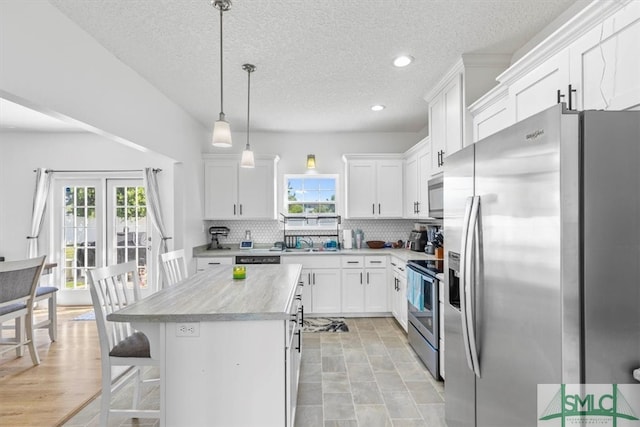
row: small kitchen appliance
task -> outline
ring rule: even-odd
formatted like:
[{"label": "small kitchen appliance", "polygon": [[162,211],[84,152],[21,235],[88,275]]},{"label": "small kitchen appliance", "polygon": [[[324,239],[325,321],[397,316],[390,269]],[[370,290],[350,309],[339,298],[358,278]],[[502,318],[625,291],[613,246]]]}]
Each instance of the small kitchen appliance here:
[{"label": "small kitchen appliance", "polygon": [[420,252],[424,252],[428,241],[428,234],[427,230],[421,229],[419,230],[413,230],[410,234],[409,239],[410,249],[414,251]]},{"label": "small kitchen appliance", "polygon": [[245,239],[240,242],[239,249],[244,250],[254,249],[253,248],[253,242],[251,236],[251,231],[246,229],[245,234]]},{"label": "small kitchen appliance", "polygon": [[211,241],[207,249],[212,250],[216,250],[231,249],[228,247],[224,247],[220,244],[219,239],[220,236],[227,237],[230,231],[229,227],[219,226],[213,226],[209,228],[209,233],[211,236]]}]

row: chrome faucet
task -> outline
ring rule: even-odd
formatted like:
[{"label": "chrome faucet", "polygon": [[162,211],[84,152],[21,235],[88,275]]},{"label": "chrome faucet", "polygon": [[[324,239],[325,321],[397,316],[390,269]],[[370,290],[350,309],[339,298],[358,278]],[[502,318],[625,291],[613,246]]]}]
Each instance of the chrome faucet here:
[{"label": "chrome faucet", "polygon": [[310,249],[312,249],[314,245],[314,243],[312,239],[310,238],[298,238],[298,243],[300,244],[300,248],[303,248],[303,243]]}]

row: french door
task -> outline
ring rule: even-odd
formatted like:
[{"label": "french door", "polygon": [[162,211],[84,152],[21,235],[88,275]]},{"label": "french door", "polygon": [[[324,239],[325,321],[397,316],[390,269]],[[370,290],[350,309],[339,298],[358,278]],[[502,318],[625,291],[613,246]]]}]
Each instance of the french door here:
[{"label": "french door", "polygon": [[149,294],[153,287],[149,280],[149,265],[151,250],[151,225],[147,215],[145,190],[141,179],[93,178],[62,178],[56,180],[53,193],[54,201],[53,238],[58,265],[59,303],[71,305],[91,305],[86,270],[136,260],[142,292],[142,296]]}]

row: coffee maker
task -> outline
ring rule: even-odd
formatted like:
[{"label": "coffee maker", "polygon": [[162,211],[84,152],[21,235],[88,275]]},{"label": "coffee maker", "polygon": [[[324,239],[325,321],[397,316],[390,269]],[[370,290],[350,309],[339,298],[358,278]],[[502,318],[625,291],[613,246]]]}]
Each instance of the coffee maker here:
[{"label": "coffee maker", "polygon": [[420,252],[424,252],[428,241],[428,235],[427,230],[423,229],[415,230],[415,229],[411,231],[409,238],[409,248],[414,251]]}]

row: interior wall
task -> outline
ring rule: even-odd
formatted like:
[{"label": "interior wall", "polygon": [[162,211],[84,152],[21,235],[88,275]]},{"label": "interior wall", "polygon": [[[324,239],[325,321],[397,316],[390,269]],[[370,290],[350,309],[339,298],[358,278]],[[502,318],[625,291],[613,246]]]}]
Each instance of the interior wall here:
[{"label": "interior wall", "polygon": [[[323,174],[340,174],[340,186],[344,186],[344,163],[342,158],[343,154],[366,153],[403,153],[422,139],[418,133],[402,133],[258,133],[250,133],[251,146],[255,154],[275,154],[279,156],[277,183],[278,183],[278,210],[280,210],[282,201],[284,197],[284,174],[301,174],[308,173],[306,166],[307,154],[315,154],[317,169],[312,173]],[[234,134],[234,147],[228,150],[206,146],[203,151],[212,154],[237,153],[239,159],[246,142],[246,133],[240,132]],[[340,196],[344,195],[342,190]]]},{"label": "interior wall", "polygon": [[[0,4],[0,50],[2,57],[0,72],[0,96],[28,107],[75,124],[82,129],[101,135],[111,141],[114,150],[123,145],[135,148],[141,153],[158,153],[174,160],[174,169],[179,170],[170,186],[186,202],[172,205],[176,238],[172,243],[188,247],[205,242],[202,233],[202,174],[201,147],[210,132],[138,74],[128,67],[52,5],[45,1],[4,0]],[[69,151],[64,154],[70,157],[79,146],[67,146]],[[14,179],[5,173],[8,180],[1,181],[2,187]],[[6,135],[0,135],[2,145]],[[19,158],[24,158],[16,147]]]},{"label": "interior wall", "polygon": [[[69,170],[142,169],[150,167],[163,169],[158,176],[165,220],[171,234],[174,233],[173,197],[174,161],[163,156],[152,153],[143,153],[89,133],[68,133],[60,134],[38,133],[1,133],[0,138],[0,200],[5,201],[0,212],[0,256],[4,256],[7,260],[25,258],[27,251],[27,240],[30,230],[32,204],[35,181],[34,169],[41,167],[57,170]],[[44,255],[49,247],[47,219],[39,242],[40,252]]]},{"label": "interior wall", "polygon": [[[422,133],[299,133],[293,134],[256,132],[250,134],[251,147],[256,155],[265,154],[276,154],[281,158],[277,166],[277,212],[281,212],[285,195],[284,175],[289,174],[302,174],[309,173],[306,168],[306,154],[315,154],[317,167],[313,174],[339,174],[339,187],[338,191],[339,211],[344,212],[345,163],[341,157],[345,154],[368,153],[403,153],[423,138]],[[210,238],[206,232],[211,225],[225,225],[233,230],[230,235],[224,243],[239,243],[242,231],[249,229],[256,231],[256,243],[270,243],[281,238],[277,220],[265,221],[244,221],[204,221],[205,226],[202,231],[204,238]],[[371,235],[386,240],[406,239],[413,222],[405,220],[385,220],[383,221],[354,221],[343,224],[346,228],[367,228]],[[246,142],[246,133],[234,133],[234,147],[228,150],[204,146],[203,151],[209,154],[221,154],[236,153],[239,159]]]}]

